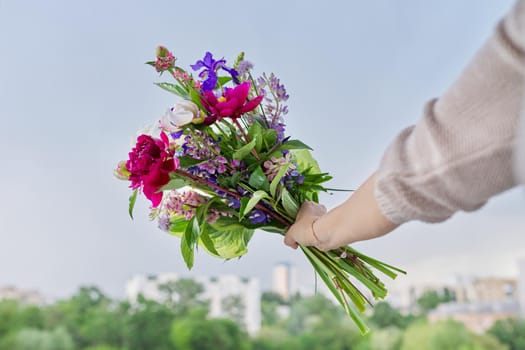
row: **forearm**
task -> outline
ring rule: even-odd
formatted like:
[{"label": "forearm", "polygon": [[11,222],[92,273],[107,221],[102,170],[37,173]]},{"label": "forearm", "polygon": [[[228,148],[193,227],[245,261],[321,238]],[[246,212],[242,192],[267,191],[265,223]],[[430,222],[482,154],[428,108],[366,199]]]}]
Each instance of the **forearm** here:
[{"label": "forearm", "polygon": [[390,221],[400,224],[414,220],[429,222],[442,222],[458,211],[471,211],[480,209],[491,197],[517,185],[512,170],[518,121],[523,105],[525,70],[525,25],[525,1],[520,1],[497,27],[494,33],[477,53],[458,78],[440,98],[429,101],[424,110],[423,115],[416,125],[402,131],[386,150],[376,173],[376,198],[381,210]]},{"label": "forearm", "polygon": [[363,183],[352,196],[339,206],[331,210],[313,222],[312,228],[320,242],[319,247],[325,250],[347,245],[356,241],[366,240],[381,236],[390,232],[398,226],[387,219],[382,213],[379,208],[374,194],[375,180],[375,173]]}]

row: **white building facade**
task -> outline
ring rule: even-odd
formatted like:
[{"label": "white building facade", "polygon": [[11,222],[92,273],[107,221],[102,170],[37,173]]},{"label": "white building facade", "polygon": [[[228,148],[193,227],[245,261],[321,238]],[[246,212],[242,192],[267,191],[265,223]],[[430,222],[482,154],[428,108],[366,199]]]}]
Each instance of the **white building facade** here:
[{"label": "white building facade", "polygon": [[297,274],[296,270],[294,266],[287,262],[282,262],[277,264],[273,267],[272,276],[272,291],[280,295],[284,299],[282,300],[288,301],[292,296],[298,292]]},{"label": "white building facade", "polygon": [[24,290],[17,288],[13,286],[7,286],[3,287],[0,287],[0,300],[14,300],[21,303],[25,304],[34,305],[45,305],[46,301],[43,295],[38,292],[39,291],[33,290]]},{"label": "white building facade", "polygon": [[[232,318],[231,311],[228,307],[228,301],[234,298],[237,302],[236,312],[240,313],[239,319],[235,319],[249,334],[255,334],[261,329],[261,293],[259,281],[254,278],[245,278],[233,275],[222,275],[214,277],[200,276],[192,278],[203,286],[204,291],[201,295],[201,299],[209,301],[209,317],[218,318]],[[126,292],[128,299],[132,302],[136,301],[139,295],[143,295],[147,299],[163,302],[163,295],[159,288],[163,283],[174,281],[182,277],[172,273],[164,273],[157,275],[136,275],[128,281],[126,288]]]}]

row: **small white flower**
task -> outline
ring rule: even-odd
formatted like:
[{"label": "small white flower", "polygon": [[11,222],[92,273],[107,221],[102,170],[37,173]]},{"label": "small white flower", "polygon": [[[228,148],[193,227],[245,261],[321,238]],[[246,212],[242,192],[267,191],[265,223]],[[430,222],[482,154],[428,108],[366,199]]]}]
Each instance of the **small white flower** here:
[{"label": "small white flower", "polygon": [[164,115],[160,121],[160,127],[167,132],[175,132],[179,130],[184,126],[193,122],[196,122],[200,120],[200,112],[198,106],[194,103],[190,101],[185,100],[176,104],[171,108],[167,110],[166,114]]}]

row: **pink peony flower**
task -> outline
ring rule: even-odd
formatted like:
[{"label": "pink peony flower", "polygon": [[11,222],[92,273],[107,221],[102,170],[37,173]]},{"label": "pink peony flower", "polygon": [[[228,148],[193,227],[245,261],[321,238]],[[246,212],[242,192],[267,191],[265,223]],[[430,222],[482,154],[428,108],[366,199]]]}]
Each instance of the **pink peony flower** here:
[{"label": "pink peony flower", "polygon": [[169,147],[169,140],[165,134],[161,132],[161,139],[156,139],[148,135],[140,135],[137,139],[136,145],[129,154],[129,159],[126,163],[126,168],[130,174],[128,179],[132,182],[130,187],[134,189],[141,188],[144,194],[151,202],[153,207],[157,207],[162,199],[162,193],[158,190],[170,181],[170,172],[174,171],[179,166],[178,159],[173,157],[173,151]]}]

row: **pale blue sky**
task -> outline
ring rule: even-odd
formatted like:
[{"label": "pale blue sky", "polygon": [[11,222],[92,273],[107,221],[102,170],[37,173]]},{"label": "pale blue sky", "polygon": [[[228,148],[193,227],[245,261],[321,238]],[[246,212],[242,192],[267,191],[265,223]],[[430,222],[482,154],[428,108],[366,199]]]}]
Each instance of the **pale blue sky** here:
[{"label": "pale blue sky", "polygon": [[[313,276],[302,254],[284,247],[280,237],[258,231],[247,255],[239,261],[222,262],[200,254],[191,274],[187,272],[179,255],[179,240],[162,233],[147,218],[147,201],[139,201],[134,223],[127,216],[128,187],[112,177],[113,166],[127,155],[132,137],[139,128],[156,120],[175,99],[154,86],[158,75],[142,63],[152,58],[157,44],[169,46],[185,67],[209,50],[232,61],[241,49],[254,64],[256,72],[276,72],[289,91],[288,133],[311,145],[323,169],[334,176],[332,187],[355,188],[377,165],[384,149],[400,129],[418,120],[425,101],[444,92],[491,32],[498,19],[510,6],[512,1],[331,1],[108,1],[30,1],[0,0],[0,148],[2,196],[0,202],[0,285],[13,284],[23,288],[36,288],[53,297],[67,296],[81,284],[95,283],[112,295],[123,296],[125,280],[135,273],[179,272],[184,275],[233,273],[258,276],[268,288],[272,264],[287,259],[298,265],[303,283],[311,283]],[[492,200],[486,208],[474,214],[461,214],[442,225],[409,224],[385,238],[357,244],[362,251],[408,269],[410,275],[399,280],[399,285],[423,280],[438,281],[453,273],[515,273],[515,260],[525,256],[525,196],[522,190],[514,190]],[[344,200],[346,193],[323,198],[329,208]]]}]

